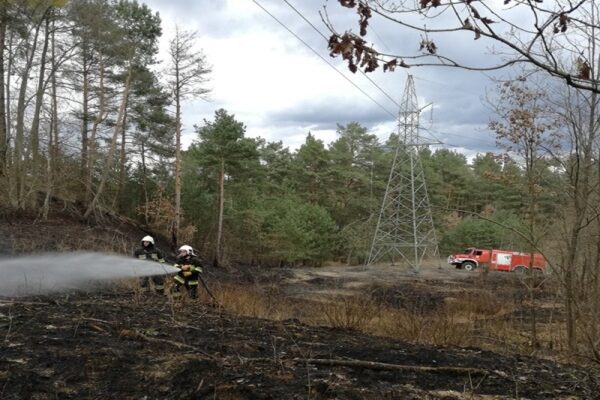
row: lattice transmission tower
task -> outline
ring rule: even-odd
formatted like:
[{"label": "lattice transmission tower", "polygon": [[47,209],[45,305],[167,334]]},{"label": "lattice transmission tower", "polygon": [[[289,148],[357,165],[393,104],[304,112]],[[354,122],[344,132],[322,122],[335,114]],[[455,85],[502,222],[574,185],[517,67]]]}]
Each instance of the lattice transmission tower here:
[{"label": "lattice transmission tower", "polygon": [[385,260],[394,265],[397,260],[403,260],[418,273],[425,255],[440,258],[424,173],[418,150],[423,146],[419,137],[419,117],[420,113],[413,78],[409,74],[401,104],[398,123],[398,141],[392,166],[369,256],[367,266]]}]

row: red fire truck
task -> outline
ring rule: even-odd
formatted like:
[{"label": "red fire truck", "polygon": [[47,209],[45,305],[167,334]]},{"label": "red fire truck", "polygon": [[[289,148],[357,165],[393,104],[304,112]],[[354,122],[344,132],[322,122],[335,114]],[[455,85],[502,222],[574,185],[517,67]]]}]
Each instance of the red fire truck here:
[{"label": "red fire truck", "polygon": [[546,261],[542,254],[538,253],[533,253],[533,262],[531,262],[531,253],[518,252],[506,250],[467,248],[462,254],[455,254],[448,257],[448,263],[453,265],[457,268],[461,268],[468,271],[471,271],[480,266],[484,265],[491,270],[506,271],[525,272],[531,265],[534,271],[544,272],[546,268]]}]

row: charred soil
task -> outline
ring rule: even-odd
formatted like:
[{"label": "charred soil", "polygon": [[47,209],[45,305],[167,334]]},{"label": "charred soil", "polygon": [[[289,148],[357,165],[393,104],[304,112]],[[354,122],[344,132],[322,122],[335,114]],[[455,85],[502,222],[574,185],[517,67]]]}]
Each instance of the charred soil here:
[{"label": "charred soil", "polygon": [[108,291],[103,294],[82,293],[52,297],[13,300],[5,299],[0,302],[0,398],[5,399],[257,399],[398,399],[527,398],[531,399],[572,398],[591,399],[600,398],[599,377],[589,369],[526,357],[511,357],[477,349],[441,348],[414,345],[405,342],[338,329],[306,326],[294,320],[276,322],[235,316],[196,301],[173,302],[164,296],[153,294],[138,295],[124,291]]},{"label": "charred soil", "polygon": [[[554,303],[555,289],[542,285],[532,298],[513,274],[481,274],[436,267],[425,269],[417,276],[391,268],[334,267],[320,268],[270,269],[240,266],[228,270],[207,268],[204,275],[223,307],[210,307],[201,301],[175,300],[168,296],[140,292],[136,287],[116,285],[91,293],[73,293],[41,298],[0,299],[0,399],[155,399],[589,399],[600,399],[600,373],[591,367],[526,356],[520,349],[528,349],[529,310],[535,305],[543,349],[553,355],[557,350],[561,308]],[[129,254],[148,230],[123,220],[107,217],[104,224],[88,224],[57,212],[46,221],[38,221],[35,216],[0,212],[0,255],[12,257],[20,253],[83,250]],[[159,247],[166,250],[170,243],[156,235]]]}]

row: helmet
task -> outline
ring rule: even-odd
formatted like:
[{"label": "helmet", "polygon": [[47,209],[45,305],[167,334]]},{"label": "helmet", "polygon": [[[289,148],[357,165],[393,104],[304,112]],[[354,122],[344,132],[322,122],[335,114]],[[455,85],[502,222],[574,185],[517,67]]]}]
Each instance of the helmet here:
[{"label": "helmet", "polygon": [[143,237],[141,241],[142,242],[149,242],[153,245],[155,244],[154,241],[153,237],[148,235],[144,237]]},{"label": "helmet", "polygon": [[184,254],[189,255],[194,256],[195,255],[194,251],[192,247],[188,245],[182,245],[178,250],[179,253],[186,253]]}]

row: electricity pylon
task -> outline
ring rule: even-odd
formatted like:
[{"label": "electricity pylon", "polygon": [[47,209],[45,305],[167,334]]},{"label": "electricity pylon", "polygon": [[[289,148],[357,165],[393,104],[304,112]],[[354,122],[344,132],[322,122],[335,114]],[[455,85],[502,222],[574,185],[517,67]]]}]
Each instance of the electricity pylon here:
[{"label": "electricity pylon", "polygon": [[367,266],[377,263],[385,258],[393,265],[397,259],[401,259],[408,263],[415,272],[419,272],[422,260],[425,255],[439,258],[439,251],[433,223],[431,208],[426,186],[424,172],[419,154],[419,148],[424,145],[419,141],[419,120],[420,110],[418,106],[413,77],[409,75],[407,81],[399,113],[398,130],[398,141],[392,166],[369,256]]}]

